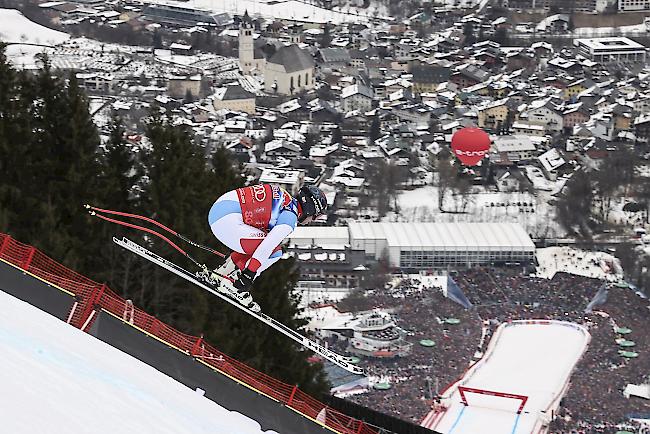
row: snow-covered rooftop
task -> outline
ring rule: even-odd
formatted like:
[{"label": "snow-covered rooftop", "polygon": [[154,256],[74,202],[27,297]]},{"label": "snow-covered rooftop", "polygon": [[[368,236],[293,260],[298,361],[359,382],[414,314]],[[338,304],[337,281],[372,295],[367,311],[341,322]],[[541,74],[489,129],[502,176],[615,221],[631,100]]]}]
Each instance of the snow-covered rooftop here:
[{"label": "snow-covered rooftop", "polygon": [[260,183],[267,183],[274,184],[272,183],[287,184],[297,184],[303,171],[299,170],[291,170],[271,168],[264,168],[259,180]]},{"label": "snow-covered rooftop", "polygon": [[352,244],[357,240],[386,240],[388,246],[393,247],[453,249],[465,249],[469,247],[481,249],[500,248],[522,251],[534,251],[535,247],[531,239],[521,225],[513,223],[409,223],[375,222],[349,222],[350,236]]}]

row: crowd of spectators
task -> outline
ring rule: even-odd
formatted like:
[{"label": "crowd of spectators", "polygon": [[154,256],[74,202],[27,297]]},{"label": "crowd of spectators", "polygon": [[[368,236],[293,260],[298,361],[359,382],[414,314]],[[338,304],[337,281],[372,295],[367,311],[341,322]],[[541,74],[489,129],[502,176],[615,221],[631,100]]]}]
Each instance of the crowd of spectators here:
[{"label": "crowd of spectators", "polygon": [[[475,312],[466,310],[461,306],[443,296],[438,287],[420,288],[419,281],[406,278],[398,284],[384,289],[372,291],[365,297],[363,305],[359,305],[358,300],[355,306],[360,310],[380,308],[392,311],[398,326],[407,332],[406,339],[413,344],[411,353],[408,357],[391,359],[364,359],[363,365],[370,375],[382,382],[387,381],[392,385],[388,390],[371,389],[366,393],[346,398],[357,403],[417,424],[429,412],[431,400],[437,391],[462,375],[468,366],[481,334],[481,323]],[[419,340],[434,340],[434,347],[427,347],[420,345]],[[448,324],[443,321],[449,318],[460,319],[460,324]]]},{"label": "crowd of spectators", "polygon": [[[458,272],[452,276],[474,306],[468,310],[448,299],[436,288],[420,288],[417,280],[403,279],[399,284],[369,292],[359,308],[385,308],[393,312],[399,326],[408,332],[408,340],[414,344],[412,355],[392,360],[366,359],[362,362],[371,375],[384,379],[393,386],[387,390],[371,389],[366,393],[349,397],[352,401],[412,422],[418,422],[426,415],[437,392],[463,375],[475,355],[486,347],[490,337],[498,325],[506,321],[520,319],[549,319],[569,321],[585,326],[591,335],[590,345],[572,375],[570,386],[550,427],[550,434],[580,434],[615,432],[622,426],[637,431],[628,420],[631,414],[646,414],[650,419],[650,403],[640,398],[625,398],[622,392],[628,383],[643,384],[650,374],[650,338],[646,332],[650,311],[649,303],[630,289],[608,286],[607,301],[590,312],[584,310],[604,284],[602,280],[559,272],[550,280],[524,274],[521,269],[495,268],[476,268]],[[634,341],[638,357],[629,359],[621,357],[615,327],[628,327],[633,331],[624,338]],[[421,339],[432,339],[436,345],[428,348],[418,344]],[[447,318],[459,318],[460,324],[448,324]],[[481,341],[482,331],[487,331],[486,338]]]},{"label": "crowd of spectators", "polygon": [[[592,339],[588,350],[572,375],[571,385],[561,404],[560,416],[551,423],[552,434],[617,432],[622,425],[630,423],[627,416],[636,414],[650,418],[650,402],[637,397],[625,398],[622,393],[628,383],[641,384],[647,381],[650,374],[650,341],[646,329],[650,315],[647,300],[643,300],[631,290],[614,287],[609,290],[608,301],[589,317],[589,329]],[[636,342],[633,351],[639,354],[637,358],[627,359],[618,354],[621,348],[617,346],[616,339],[622,337],[615,333],[615,327],[629,327],[633,331],[624,338]]]}]

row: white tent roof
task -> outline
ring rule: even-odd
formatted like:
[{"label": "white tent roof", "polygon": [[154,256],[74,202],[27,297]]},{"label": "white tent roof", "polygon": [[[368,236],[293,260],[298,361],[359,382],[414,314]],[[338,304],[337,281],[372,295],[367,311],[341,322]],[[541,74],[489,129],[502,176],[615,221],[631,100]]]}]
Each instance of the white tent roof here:
[{"label": "white tent roof", "polygon": [[320,239],[339,240],[343,240],[347,243],[349,239],[348,227],[338,226],[340,227],[324,226],[298,226],[288,238],[293,241],[308,239]]},{"label": "white tent roof", "polygon": [[529,236],[520,225],[512,223],[386,223],[364,222],[350,222],[349,227],[351,240],[358,240],[385,239],[389,247],[408,247],[417,249],[428,248],[436,248],[448,250],[464,250],[475,247],[480,250],[495,249],[520,250],[534,250],[535,246]]}]

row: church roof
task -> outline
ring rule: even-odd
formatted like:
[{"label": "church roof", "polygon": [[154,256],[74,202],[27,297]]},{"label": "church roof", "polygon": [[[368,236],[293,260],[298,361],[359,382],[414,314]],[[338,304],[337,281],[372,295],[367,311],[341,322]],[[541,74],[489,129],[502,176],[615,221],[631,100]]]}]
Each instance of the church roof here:
[{"label": "church roof", "polygon": [[314,61],[312,56],[307,52],[299,48],[296,44],[288,46],[284,46],[277,50],[276,52],[267,62],[275,64],[282,65],[287,73],[288,73],[314,68]]},{"label": "church roof", "polygon": [[249,92],[244,89],[239,85],[231,85],[221,88],[217,89],[215,93],[216,98],[223,101],[234,100],[248,99],[255,98],[255,95]]}]

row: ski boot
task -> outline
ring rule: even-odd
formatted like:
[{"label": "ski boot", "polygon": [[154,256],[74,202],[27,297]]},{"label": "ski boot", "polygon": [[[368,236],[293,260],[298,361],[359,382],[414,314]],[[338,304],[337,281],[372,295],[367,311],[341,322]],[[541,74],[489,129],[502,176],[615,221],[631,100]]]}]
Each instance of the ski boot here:
[{"label": "ski boot", "polygon": [[235,281],[239,276],[239,271],[232,260],[229,256],[220,266],[213,270],[209,270],[206,265],[202,265],[202,271],[196,273],[197,277],[215,286],[219,286],[221,281],[225,278]]},{"label": "ski boot", "polygon": [[208,270],[206,266],[197,276],[207,281],[211,284],[221,293],[236,300],[240,304],[256,313],[261,311],[259,304],[253,301],[252,295],[247,291],[240,291],[235,288],[233,284],[239,277],[240,271],[229,256],[224,263],[212,271]]},{"label": "ski boot", "polygon": [[258,313],[261,311],[259,304],[253,301],[253,298],[249,291],[239,290],[233,285],[233,281],[228,278],[220,278],[219,290],[223,293],[230,297],[235,299],[238,302],[252,311]]},{"label": "ski boot", "polygon": [[215,280],[218,280],[219,277],[226,277],[234,281],[238,278],[239,270],[229,255],[224,262],[217,268],[213,271],[210,277]]}]

